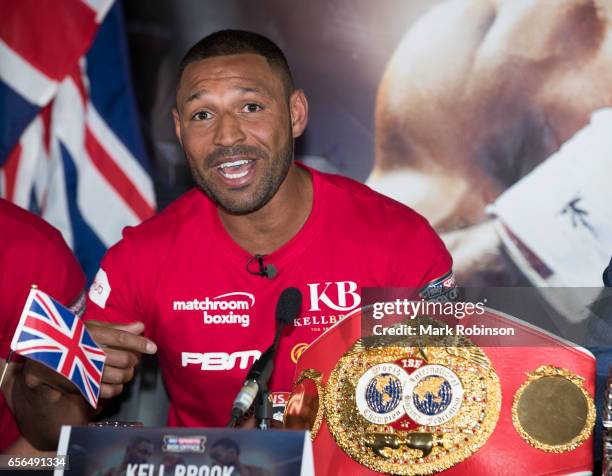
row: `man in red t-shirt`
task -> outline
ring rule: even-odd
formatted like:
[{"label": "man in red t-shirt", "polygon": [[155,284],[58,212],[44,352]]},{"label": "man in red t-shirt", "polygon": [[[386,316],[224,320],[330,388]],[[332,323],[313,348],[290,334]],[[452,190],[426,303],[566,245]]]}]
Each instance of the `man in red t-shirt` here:
[{"label": "man in red t-shirt", "polygon": [[[300,314],[283,333],[270,386],[278,413],[290,390],[296,361],[305,347],[341,317],[360,305],[360,288],[367,286],[406,286],[420,289],[452,281],[450,255],[426,220],[408,208],[346,178],[324,174],[293,163],[293,142],[306,128],[308,107],[304,91],[295,88],[283,52],[266,38],[249,32],[221,31],[202,39],[182,60],[174,116],[176,134],[184,150],[198,188],[187,193],[160,214],[137,227],[125,230],[123,240],[108,251],[89,293],[86,319],[142,326],[152,352],[157,346],[162,373],[171,402],[168,424],[186,426],[223,426],[229,418],[232,402],[250,366],[272,342],[275,328],[274,309],[282,290],[290,286],[299,288],[304,298]],[[132,370],[117,359],[104,371],[102,392],[108,396],[118,393],[131,376]],[[122,341],[105,341],[119,352],[122,344],[131,349],[146,338],[122,334]]]},{"label": "man in red t-shirt", "polygon": [[[191,191],[144,225],[127,230],[121,243],[109,250],[89,294],[86,318],[121,323],[144,321],[147,336],[157,344],[161,370],[172,403],[168,424],[184,426],[223,426],[230,415],[232,399],[240,388],[249,366],[273,340],[275,325],[274,313],[276,302],[283,289],[290,286],[298,287],[303,295],[302,312],[280,341],[271,388],[279,405],[290,391],[297,354],[343,315],[360,305],[360,288],[387,285],[421,288],[450,272],[451,261],[442,244],[423,218],[406,208],[352,180],[296,166],[295,174],[306,174],[312,186],[312,203],[308,217],[291,239],[275,249],[240,247],[227,231],[216,205],[200,190]],[[278,275],[272,279],[259,275],[259,266],[252,254],[263,254],[264,266],[275,266]]]},{"label": "man in red t-shirt", "polygon": [[[80,314],[84,311],[85,297],[83,291],[85,284],[85,277],[78,263],[58,231],[40,218],[0,198],[0,368],[3,368],[9,352],[9,346],[31,287],[34,283],[42,290]],[[17,413],[20,425],[32,443],[36,444],[28,430],[36,423],[29,400],[25,399],[20,391],[20,384],[22,361],[17,362],[12,358],[0,395],[0,452],[15,454],[32,451],[30,444],[22,437],[15,421],[13,411]]]}]

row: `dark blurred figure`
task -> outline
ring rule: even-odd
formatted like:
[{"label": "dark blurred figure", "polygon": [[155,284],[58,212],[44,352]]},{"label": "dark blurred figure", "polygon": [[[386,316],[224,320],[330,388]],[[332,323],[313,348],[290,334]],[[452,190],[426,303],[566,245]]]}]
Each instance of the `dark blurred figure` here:
[{"label": "dark blurred figure", "polygon": [[128,465],[148,463],[154,452],[154,446],[152,441],[145,437],[137,437],[130,443],[126,449],[124,457],[121,463],[118,467],[111,468],[107,470],[96,473],[96,476],[125,476],[127,471]]},{"label": "dark blurred figure", "polygon": [[609,266],[604,270],[603,275],[603,282],[605,287],[612,287],[612,257]]},{"label": "dark blurred figure", "polygon": [[271,472],[267,470],[254,466],[242,464],[240,460],[240,448],[236,442],[228,438],[222,438],[214,443],[211,448],[211,457],[216,464],[227,466],[232,466],[235,468],[232,474],[242,476],[271,476]]}]

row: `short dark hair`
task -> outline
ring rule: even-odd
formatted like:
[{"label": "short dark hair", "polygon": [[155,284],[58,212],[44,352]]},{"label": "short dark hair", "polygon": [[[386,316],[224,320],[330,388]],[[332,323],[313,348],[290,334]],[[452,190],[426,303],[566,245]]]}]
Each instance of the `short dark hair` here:
[{"label": "short dark hair", "polygon": [[212,445],[211,449],[213,449],[220,446],[227,449],[233,449],[235,450],[237,455],[240,455],[240,448],[237,443],[233,440],[229,438],[222,438],[218,440]]},{"label": "short dark hair", "polygon": [[190,48],[181,60],[179,68],[179,82],[187,66],[194,62],[212,57],[251,53],[263,56],[271,67],[276,68],[281,74],[281,79],[288,94],[292,94],[294,87],[292,75],[286,57],[280,48],[268,38],[262,35],[248,31],[227,29],[215,32],[203,38]]}]

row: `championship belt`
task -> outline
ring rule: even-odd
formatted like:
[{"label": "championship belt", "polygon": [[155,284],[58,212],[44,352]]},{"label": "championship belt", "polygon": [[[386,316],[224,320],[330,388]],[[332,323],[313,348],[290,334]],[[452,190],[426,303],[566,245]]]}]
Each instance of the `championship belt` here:
[{"label": "championship belt", "polygon": [[[477,320],[491,327],[512,327],[517,342],[529,342],[529,347],[511,346],[481,345],[482,339],[455,336],[415,338],[390,335],[361,337],[362,310],[356,310],[313,342],[298,360],[294,389],[285,410],[285,425],[290,428],[311,428],[316,475],[365,475],[378,473],[408,475],[443,473],[448,475],[483,474],[567,474],[592,470],[592,434],[595,418],[593,399],[595,380],[595,359],[589,352],[502,313],[487,309]],[[405,325],[438,324],[434,317],[421,317]]]},{"label": "championship belt", "polygon": [[602,476],[612,476],[612,366],[610,366],[608,372],[608,378],[606,388],[604,395],[604,403],[602,415],[603,439]]}]

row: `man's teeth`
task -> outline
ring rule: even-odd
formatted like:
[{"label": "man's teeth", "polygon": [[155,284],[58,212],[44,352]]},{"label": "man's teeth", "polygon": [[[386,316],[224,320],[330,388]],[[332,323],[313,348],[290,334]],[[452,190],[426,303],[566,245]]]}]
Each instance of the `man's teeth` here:
[{"label": "man's teeth", "polygon": [[231,162],[227,162],[222,164],[218,166],[218,168],[222,174],[226,177],[230,179],[238,179],[243,177],[248,174],[248,169],[241,172],[235,173],[229,173],[229,168],[237,168],[250,163],[252,161],[242,159],[244,160],[239,160]]},{"label": "man's teeth", "polygon": [[236,167],[247,164],[251,161],[249,160],[236,160],[238,161],[224,163],[218,166],[220,169],[224,169],[230,167]]},{"label": "man's teeth", "polygon": [[224,172],[223,173],[224,176],[230,179],[238,179],[243,177],[247,175],[248,174],[248,170],[246,170],[240,173],[232,174]]}]

